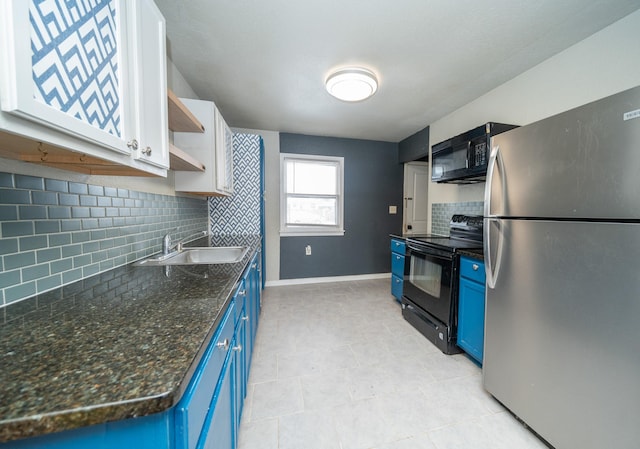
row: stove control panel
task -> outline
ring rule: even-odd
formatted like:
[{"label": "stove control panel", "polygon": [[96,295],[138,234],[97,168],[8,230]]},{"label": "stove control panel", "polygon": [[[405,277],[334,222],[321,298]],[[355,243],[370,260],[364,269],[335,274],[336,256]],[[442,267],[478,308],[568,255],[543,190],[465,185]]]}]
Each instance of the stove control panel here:
[{"label": "stove control panel", "polygon": [[451,219],[449,225],[451,236],[467,237],[476,240],[482,240],[483,228],[483,216],[479,215],[474,215],[454,214]]}]

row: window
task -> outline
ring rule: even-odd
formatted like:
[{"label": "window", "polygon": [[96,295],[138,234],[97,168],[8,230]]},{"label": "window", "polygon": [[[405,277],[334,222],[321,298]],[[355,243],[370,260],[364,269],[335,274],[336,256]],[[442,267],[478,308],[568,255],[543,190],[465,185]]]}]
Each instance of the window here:
[{"label": "window", "polygon": [[292,154],[281,153],[281,235],[302,235],[306,236],[321,235],[344,235],[343,214],[343,168],[344,158],[323,156]]}]

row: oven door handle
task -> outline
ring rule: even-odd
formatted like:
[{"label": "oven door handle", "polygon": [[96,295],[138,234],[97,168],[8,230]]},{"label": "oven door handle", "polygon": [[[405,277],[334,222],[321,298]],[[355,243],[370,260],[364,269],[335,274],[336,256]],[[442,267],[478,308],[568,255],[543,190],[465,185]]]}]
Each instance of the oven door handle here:
[{"label": "oven door handle", "polygon": [[407,242],[407,247],[409,250],[409,252],[413,252],[427,257],[436,258],[442,260],[450,261],[453,260],[453,255],[438,254],[431,252],[427,249],[421,248],[414,246]]}]

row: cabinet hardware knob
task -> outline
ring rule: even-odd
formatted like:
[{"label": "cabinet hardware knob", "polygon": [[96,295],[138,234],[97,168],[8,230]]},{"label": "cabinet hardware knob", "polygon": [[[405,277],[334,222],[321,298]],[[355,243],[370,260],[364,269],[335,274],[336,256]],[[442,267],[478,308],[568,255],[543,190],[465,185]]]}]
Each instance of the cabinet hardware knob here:
[{"label": "cabinet hardware knob", "polygon": [[247,315],[248,316],[243,316],[242,319],[243,321],[247,321],[249,320],[249,316]]},{"label": "cabinet hardware knob", "polygon": [[223,342],[218,342],[216,345],[217,347],[221,349],[228,350],[229,348],[230,343],[228,339],[225,338]]},{"label": "cabinet hardware knob", "polygon": [[479,265],[477,264],[473,264],[472,267],[474,271],[477,271],[479,269]]},{"label": "cabinet hardware knob", "polygon": [[137,150],[139,145],[138,146],[138,141],[135,139],[133,139],[127,143],[127,145],[130,149]]},{"label": "cabinet hardware knob", "polygon": [[238,346],[234,346],[233,349],[234,351],[241,352],[242,350],[242,345],[236,345]]},{"label": "cabinet hardware knob", "polygon": [[238,293],[239,296],[245,296],[246,294],[246,290],[242,289],[244,290],[240,290]]},{"label": "cabinet hardware knob", "polygon": [[152,149],[150,147],[146,147],[142,152],[144,155],[149,156],[152,154]]}]

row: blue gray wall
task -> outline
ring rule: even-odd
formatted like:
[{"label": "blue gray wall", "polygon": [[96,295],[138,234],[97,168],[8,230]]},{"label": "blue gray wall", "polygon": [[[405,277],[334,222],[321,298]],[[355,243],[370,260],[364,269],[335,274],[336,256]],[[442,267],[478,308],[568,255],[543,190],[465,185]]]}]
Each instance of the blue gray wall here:
[{"label": "blue gray wall", "polygon": [[429,125],[423,129],[408,137],[399,142],[398,159],[401,163],[416,161],[428,161],[429,149]]},{"label": "blue gray wall", "polygon": [[[403,166],[398,161],[398,143],[290,134],[282,133],[280,137],[280,151],[286,153],[308,154],[344,157],[344,168],[345,196],[344,200],[345,236],[309,237],[280,237],[280,279],[358,275],[390,272],[389,233],[402,233]],[[398,213],[390,216],[388,209],[391,204],[397,206]],[[312,245],[312,256],[305,256],[305,245]]]},{"label": "blue gray wall", "polygon": [[207,200],[140,192],[128,189],[107,187],[63,180],[0,172],[0,323],[3,319],[2,306],[137,260],[160,250],[162,236],[169,231],[174,238],[183,238],[208,228]]}]

